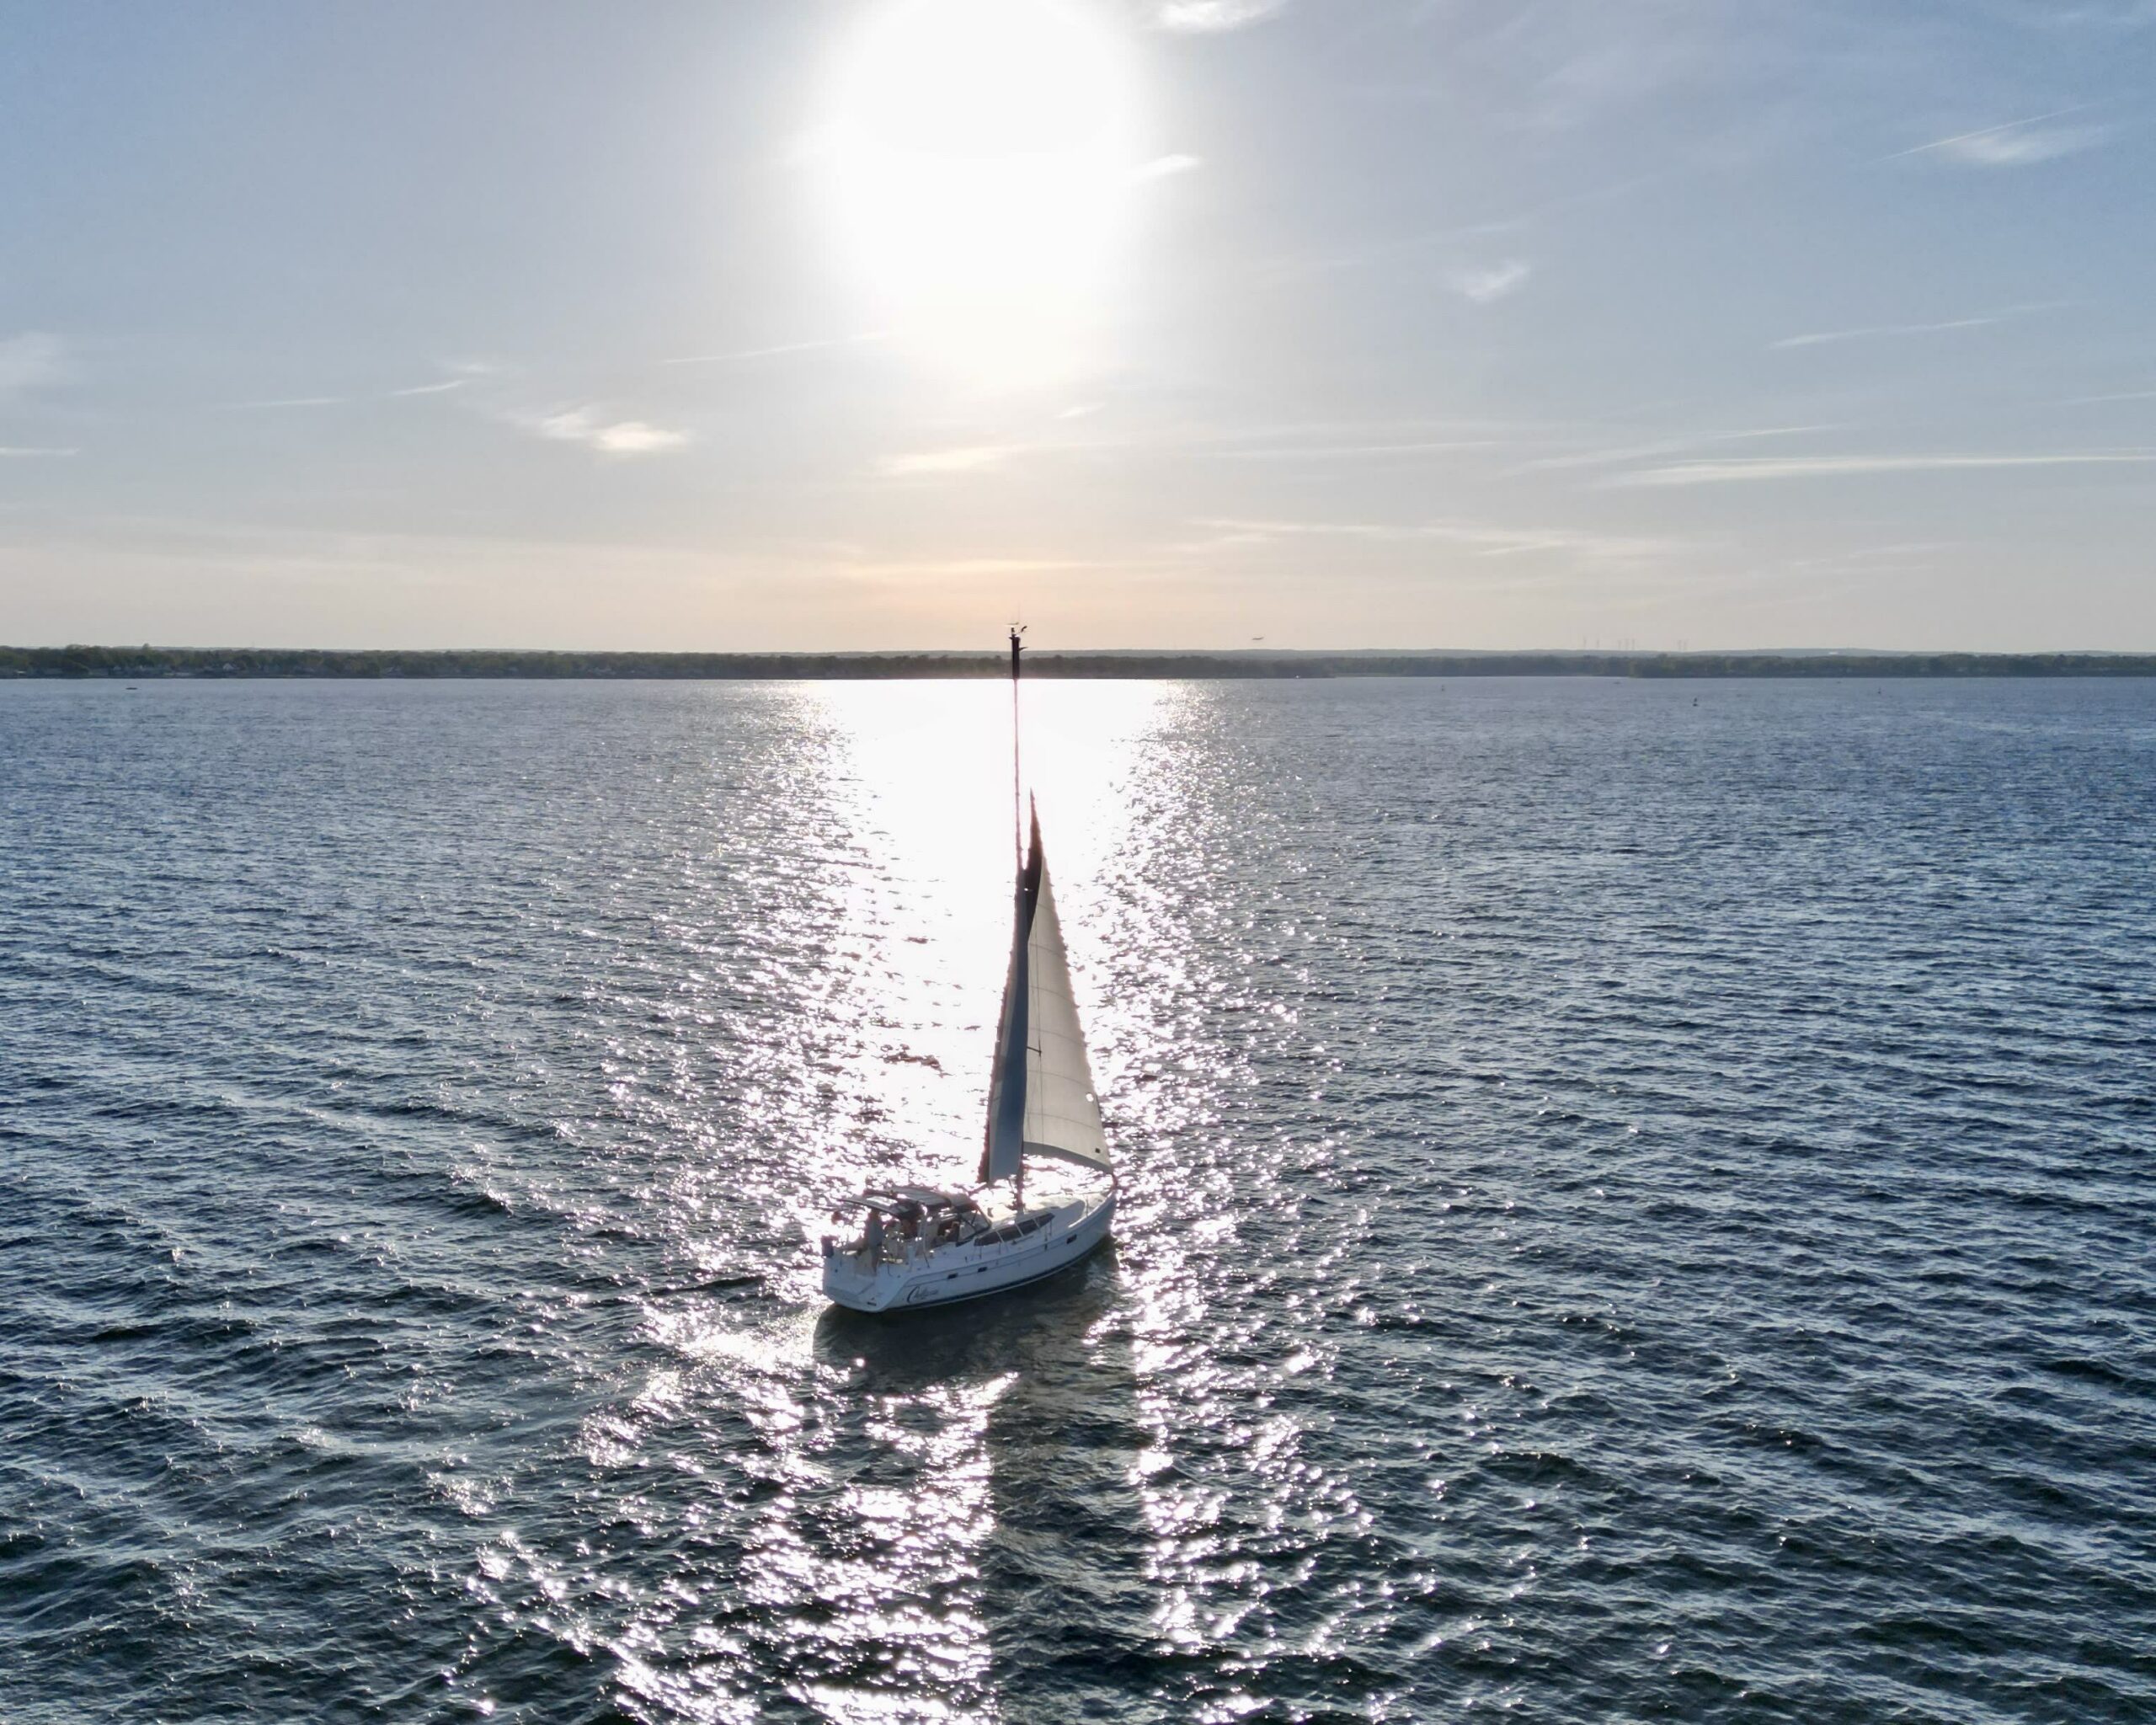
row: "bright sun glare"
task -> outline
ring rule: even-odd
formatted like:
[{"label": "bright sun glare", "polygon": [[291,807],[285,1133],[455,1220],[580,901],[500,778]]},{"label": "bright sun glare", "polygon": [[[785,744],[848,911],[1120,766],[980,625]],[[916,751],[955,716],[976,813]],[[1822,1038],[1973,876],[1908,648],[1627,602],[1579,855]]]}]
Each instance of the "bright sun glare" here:
[{"label": "bright sun glare", "polygon": [[1132,176],[1133,82],[1122,44],[1108,23],[1080,0],[894,0],[869,19],[839,67],[830,131],[837,206],[848,259],[891,333],[926,357],[999,382],[1048,377],[1070,370],[1102,310]]}]

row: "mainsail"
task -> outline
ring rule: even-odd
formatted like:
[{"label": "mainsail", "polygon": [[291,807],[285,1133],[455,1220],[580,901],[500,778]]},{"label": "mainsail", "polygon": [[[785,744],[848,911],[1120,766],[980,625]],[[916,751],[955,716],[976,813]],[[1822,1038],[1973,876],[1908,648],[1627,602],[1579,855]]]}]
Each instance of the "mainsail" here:
[{"label": "mainsail", "polygon": [[1037,843],[1033,856],[1018,879],[1013,944],[1006,980],[990,1088],[987,1129],[979,1178],[986,1184],[1014,1178],[1022,1166],[1026,1104],[1030,983],[1028,945],[1042,864]]},{"label": "mainsail", "polygon": [[1105,1170],[1109,1166],[1098,1103],[1072,989],[1036,812],[1033,815],[1028,855],[1018,884],[1013,945],[990,1086],[988,1127],[979,1178],[989,1183],[1015,1177],[1025,1153],[1045,1155]]}]

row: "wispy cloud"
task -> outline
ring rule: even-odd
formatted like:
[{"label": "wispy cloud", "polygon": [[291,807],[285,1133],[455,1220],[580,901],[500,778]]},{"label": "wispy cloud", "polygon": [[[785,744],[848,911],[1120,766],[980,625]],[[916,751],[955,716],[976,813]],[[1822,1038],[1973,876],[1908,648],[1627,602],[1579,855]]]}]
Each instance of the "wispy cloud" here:
[{"label": "wispy cloud", "polygon": [[2108,136],[2108,128],[2085,125],[2061,126],[2049,123],[2085,110],[2086,104],[1936,139],[1893,153],[1890,160],[1924,154],[1972,167],[2005,167],[2028,165],[2072,154],[2095,146]]},{"label": "wispy cloud", "polygon": [[1308,421],[1240,425],[1209,422],[1162,428],[1138,441],[1165,456],[1208,461],[1265,462],[1327,462],[1455,454],[1546,445],[1553,427],[1539,422],[1471,418]]},{"label": "wispy cloud", "polygon": [[77,447],[0,446],[0,459],[50,458],[72,457],[79,455],[80,450]]},{"label": "wispy cloud", "polygon": [[31,331],[0,339],[0,398],[26,392],[65,379],[69,369],[67,345],[61,338],[45,332]]},{"label": "wispy cloud", "polygon": [[687,434],[632,419],[609,421],[589,408],[576,408],[519,423],[546,440],[577,444],[610,457],[627,457],[675,451],[688,445]]},{"label": "wispy cloud", "polygon": [[1532,273],[1532,265],[1524,259],[1511,259],[1490,266],[1455,270],[1449,280],[1456,291],[1476,304],[1489,304],[1512,294],[1525,283]]},{"label": "wispy cloud", "polygon": [[878,472],[886,478],[917,478],[942,476],[982,471],[1002,464],[1022,451],[1022,446],[1012,444],[964,446],[905,454],[883,458],[878,464]]},{"label": "wispy cloud", "polygon": [[1993,0],[1989,8],[2012,23],[2027,28],[2063,31],[2093,29],[2132,32],[2156,26],[2156,0]]},{"label": "wispy cloud", "polygon": [[926,576],[942,581],[993,579],[1081,572],[1127,572],[1131,565],[1127,559],[1052,558],[1018,557],[974,557],[923,558],[877,558],[860,555],[837,562],[848,574],[864,578],[912,581]]},{"label": "wispy cloud", "polygon": [[1833,423],[1748,428],[1622,446],[1571,451],[1524,461],[1507,471],[1505,478],[1534,472],[1569,470],[1610,466],[1685,454],[1721,445],[1819,434],[1846,429]]},{"label": "wispy cloud", "polygon": [[470,380],[467,377],[451,380],[358,394],[299,396],[245,400],[216,404],[219,411],[248,411],[270,409],[302,409],[349,405],[361,403],[430,396],[462,390]]},{"label": "wispy cloud", "polygon": [[1993,326],[2004,321],[2001,316],[1991,315],[1924,323],[1857,327],[1835,330],[1806,333],[1780,339],[1768,344],[1769,350],[1794,350],[1853,341],[1967,330]]},{"label": "wispy cloud", "polygon": [[349,396],[309,396],[248,400],[218,404],[219,411],[248,411],[260,409],[307,409],[348,404],[355,398]]},{"label": "wispy cloud", "polygon": [[1255,24],[1284,9],[1289,0],[1163,0],[1156,13],[1161,26],[1170,30],[1188,33],[1209,33],[1235,29]]},{"label": "wispy cloud", "polygon": [[723,365],[846,349],[880,342],[887,339],[881,330],[848,335],[668,358],[662,363],[679,366]]},{"label": "wispy cloud", "polygon": [[1528,40],[1550,58],[1535,88],[1532,114],[1537,124],[1550,130],[1580,126],[1618,110],[1667,99],[1672,92],[1710,78],[1726,78],[1737,69],[1731,57],[1713,39],[1712,34],[1682,24],[1683,6],[1617,8],[1593,4],[1521,8]]},{"label": "wispy cloud", "polygon": [[1945,141],[1936,147],[1938,152],[1955,161],[1974,166],[1997,167],[2028,165],[2077,153],[2102,142],[2106,134],[2102,128],[2080,127],[2024,130],[1977,134],[1966,138]]},{"label": "wispy cloud", "polygon": [[1212,447],[1193,446],[1184,451],[1195,458],[1233,462],[1318,462],[1411,457],[1492,450],[1505,446],[1503,440],[1491,438],[1468,439],[1407,439],[1356,442],[1331,442],[1229,444]]},{"label": "wispy cloud", "polygon": [[1359,541],[1377,543],[1441,543],[1454,546],[1483,558],[1553,553],[1596,563],[1630,563],[1667,557],[1684,547],[1682,542],[1665,538],[1596,533],[1558,527],[1519,528],[1455,520],[1402,523],[1279,518],[1213,517],[1193,524],[1224,537],[1230,542],[1251,543],[1291,537]]},{"label": "wispy cloud", "polygon": [[1899,473],[2156,464],[2156,449],[2024,454],[1844,455],[1719,459],[1678,463],[1612,477],[1604,483],[1614,487],[1672,487]]},{"label": "wispy cloud", "polygon": [[1160,156],[1143,163],[1133,171],[1132,177],[1134,181],[1144,182],[1178,176],[1194,171],[1203,166],[1203,158],[1191,154],[1173,153]]},{"label": "wispy cloud", "polygon": [[1958,552],[1964,547],[1947,541],[1916,541],[1854,547],[1817,556],[1788,558],[1785,566],[1793,570],[1829,573],[1853,571],[1876,574],[1904,573],[1935,567],[1940,553]]}]

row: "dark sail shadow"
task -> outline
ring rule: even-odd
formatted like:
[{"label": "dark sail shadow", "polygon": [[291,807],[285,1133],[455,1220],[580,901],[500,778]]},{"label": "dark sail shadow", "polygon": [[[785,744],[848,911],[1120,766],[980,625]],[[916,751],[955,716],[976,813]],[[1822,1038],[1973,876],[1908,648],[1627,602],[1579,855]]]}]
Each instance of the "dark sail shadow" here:
[{"label": "dark sail shadow", "polygon": [[1145,1572],[1148,1526],[1136,1481],[1147,1434],[1139,1419],[1129,1330],[1118,1316],[1118,1267],[1113,1242],[1081,1267],[1049,1282],[985,1301],[894,1318],[864,1318],[834,1307],[816,1326],[816,1350],[825,1365],[850,1368],[861,1393],[904,1399],[935,1389],[1003,1386],[990,1407],[984,1434],[992,1525],[979,1547],[978,1610],[989,1645],[989,1680],[1001,1719],[1028,1722],[1098,1718],[1105,1700],[1115,1698],[1118,1720],[1146,1717],[1129,1708],[1136,1666],[1150,1661],[1155,1596]]}]

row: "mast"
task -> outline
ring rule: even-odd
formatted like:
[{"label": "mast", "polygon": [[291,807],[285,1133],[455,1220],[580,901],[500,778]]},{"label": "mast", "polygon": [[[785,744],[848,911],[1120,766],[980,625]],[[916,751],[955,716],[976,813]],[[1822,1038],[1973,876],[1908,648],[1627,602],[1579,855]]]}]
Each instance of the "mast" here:
[{"label": "mast", "polygon": [[990,1080],[988,1119],[979,1178],[984,1185],[1012,1178],[1018,1202],[1022,1205],[1023,1145],[1032,1039],[1027,1031],[1032,996],[1030,980],[1030,936],[1036,884],[1026,847],[1019,731],[1022,625],[1014,622],[1010,629],[1012,718],[1012,767],[1017,859],[1013,890],[1013,942],[999,1025],[996,1053]]},{"label": "mast", "polygon": [[[1016,895],[1022,903],[1027,886],[1027,862],[1023,820],[1020,729],[1020,686],[1023,626],[1013,622],[1010,633],[1012,708],[1014,841],[1016,862]],[[1022,1115],[1020,1131],[1021,1144],[1014,1178],[1014,1205],[1017,1213],[1023,1214],[1024,1162]]]},{"label": "mast", "polygon": [[1081,1026],[1036,810],[1029,812],[1024,793],[1020,736],[1023,625],[1011,624],[1009,634],[1012,689],[1014,823],[1017,828],[1017,865],[1013,898],[1013,940],[999,1020],[979,1180],[985,1187],[1011,1179],[1017,1210],[1023,1213],[1025,1164],[1028,1151],[1112,1173],[1084,1033]]},{"label": "mast", "polygon": [[1023,626],[1013,622],[1009,636],[1012,703],[1014,847],[1017,874],[1022,876],[1025,869],[1025,832],[1023,825],[1020,750],[1020,718],[1019,690]]}]

